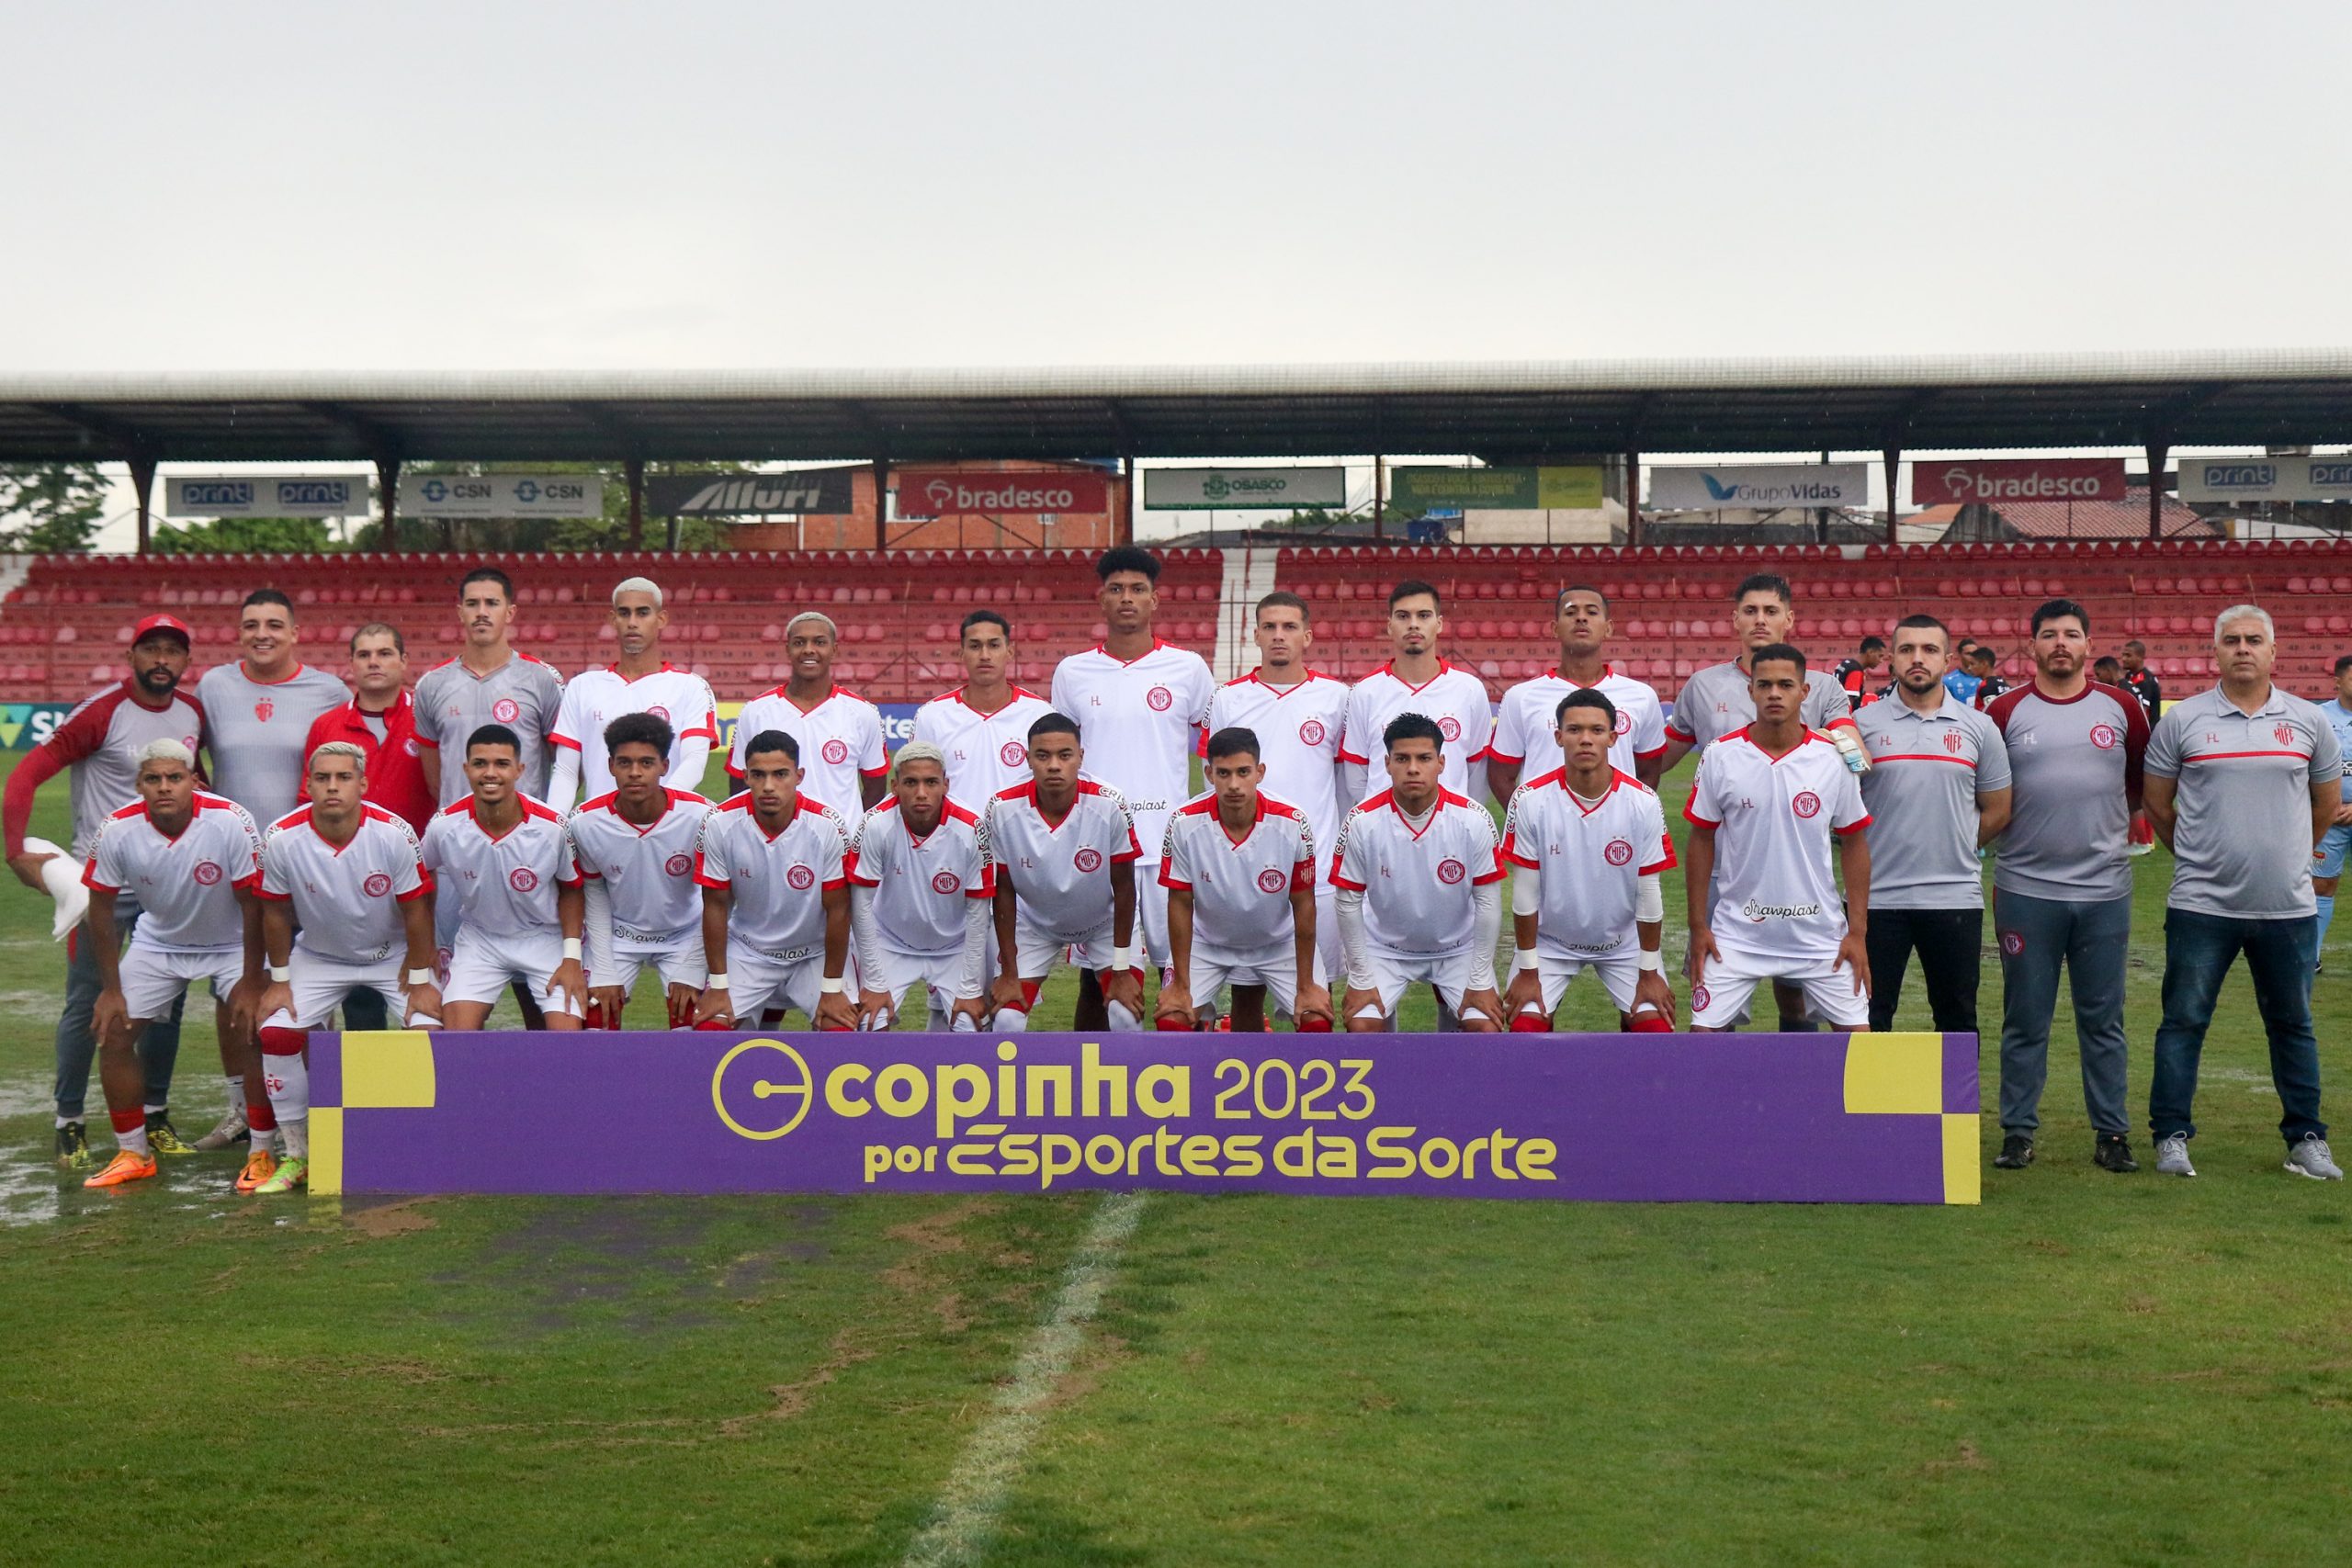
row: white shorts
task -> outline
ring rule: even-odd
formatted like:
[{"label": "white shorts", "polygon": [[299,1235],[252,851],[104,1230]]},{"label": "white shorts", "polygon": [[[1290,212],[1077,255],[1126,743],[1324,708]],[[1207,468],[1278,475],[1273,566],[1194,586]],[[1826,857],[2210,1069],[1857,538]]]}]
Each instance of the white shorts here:
[{"label": "white shorts", "polygon": [[298,944],[290,956],[291,1008],[280,1010],[261,1021],[264,1028],[278,1027],[309,1030],[322,1028],[348,994],[358,989],[372,989],[385,999],[388,1018],[404,1019],[403,1027],[439,1027],[439,1019],[410,1019],[403,980],[404,954],[370,965],[346,964],[308,953]]},{"label": "white shorts", "polygon": [[1635,954],[1632,952],[1604,955],[1568,955],[1538,949],[1538,971],[1542,991],[1542,1004],[1546,1015],[1555,1014],[1570,983],[1587,968],[1596,972],[1620,1014],[1630,1014],[1634,1008],[1639,970]]},{"label": "white shorts", "polygon": [[1135,862],[1136,902],[1136,926],[1135,940],[1139,958],[1146,960],[1147,967],[1164,970],[1170,961],[1170,950],[1168,930],[1168,898],[1170,890],[1159,881],[1160,863]]},{"label": "white shorts", "polygon": [[1415,980],[1427,980],[1448,1008],[1459,1018],[1462,998],[1477,966],[1475,951],[1453,955],[1417,955],[1395,954],[1367,950],[1366,961],[1385,1017],[1394,1018],[1408,985]]},{"label": "white shorts", "polygon": [[787,954],[773,954],[732,943],[728,953],[729,998],[738,1021],[755,1020],[771,1010],[781,1012],[797,1008],[814,1025],[823,978],[824,952],[822,943]]},{"label": "white shorts", "polygon": [[944,1022],[951,1016],[958,989],[963,982],[964,958],[961,951],[929,955],[903,953],[885,947],[878,948],[880,969],[875,974],[860,973],[860,989],[889,994],[894,1010],[903,1015],[909,995],[920,985],[928,1018]]},{"label": "white shorts", "polygon": [[1760,981],[1781,981],[1803,987],[1807,1019],[1841,1028],[1868,1029],[1868,988],[1857,995],[1850,970],[1833,966],[1834,955],[1809,960],[1744,953],[1717,934],[1716,942],[1724,956],[1705,965],[1703,983],[1691,989],[1691,1027],[1708,1029],[1730,1028],[1747,1017],[1754,989]]},{"label": "white shorts", "polygon": [[1039,931],[1016,913],[1015,929],[1016,972],[1023,981],[1043,982],[1062,961],[1084,969],[1099,971],[1110,968],[1114,953],[1112,920],[1106,919],[1101,926],[1078,942]]},{"label": "white shorts", "polygon": [[1249,952],[1231,952],[1195,941],[1192,948],[1189,971],[1189,987],[1195,1008],[1208,1006],[1227,985],[1266,986],[1283,1014],[1295,1013],[1296,994],[1295,938],[1286,938],[1279,942]]},{"label": "white shorts", "polygon": [[192,983],[209,980],[216,1002],[224,1002],[243,974],[243,947],[199,949],[168,948],[141,941],[136,929],[119,961],[119,977],[129,1019],[149,1021],[165,1016]]},{"label": "white shorts", "polygon": [[[641,972],[649,965],[653,966],[664,985],[686,985],[699,991],[706,985],[707,975],[701,935],[698,927],[690,941],[673,950],[632,953],[616,952],[609,973],[592,973],[588,978],[592,988],[617,985],[625,994],[633,995]],[[738,1008],[738,1017],[745,1016],[744,1009]]]},{"label": "white shorts", "polygon": [[578,1016],[571,1001],[558,995],[552,984],[553,974],[562,961],[562,939],[559,930],[522,935],[492,935],[464,927],[458,931],[442,987],[444,1002],[495,1004],[512,982],[526,983],[546,1010]]},{"label": "white shorts", "polygon": [[1315,890],[1316,922],[1317,983],[1329,985],[1333,977],[1343,975],[1344,962],[1335,909],[1336,888],[1328,883],[1320,883]]}]

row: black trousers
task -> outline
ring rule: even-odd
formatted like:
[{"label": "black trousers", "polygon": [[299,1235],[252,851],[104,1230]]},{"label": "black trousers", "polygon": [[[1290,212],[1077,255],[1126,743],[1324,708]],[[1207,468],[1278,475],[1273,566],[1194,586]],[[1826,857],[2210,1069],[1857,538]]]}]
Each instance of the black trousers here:
[{"label": "black trousers", "polygon": [[1866,942],[1871,981],[1870,1017],[1873,1032],[1892,1029],[1909,958],[1917,951],[1936,1029],[1939,1032],[1976,1032],[1983,918],[1981,908],[1935,909],[1871,909]]}]

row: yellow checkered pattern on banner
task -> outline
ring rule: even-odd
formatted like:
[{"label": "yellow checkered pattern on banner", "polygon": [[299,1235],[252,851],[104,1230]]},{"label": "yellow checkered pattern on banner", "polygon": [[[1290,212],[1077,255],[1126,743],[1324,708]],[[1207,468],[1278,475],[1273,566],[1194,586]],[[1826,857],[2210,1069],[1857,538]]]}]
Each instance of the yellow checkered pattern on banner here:
[{"label": "yellow checkered pattern on banner", "polygon": [[335,1106],[313,1105],[310,1112],[311,1167],[308,1180],[308,1192],[320,1196],[337,1195],[343,1190],[345,1147],[345,1115],[347,1110],[396,1109],[431,1109],[436,1104],[436,1080],[431,1034],[423,1031],[347,1032],[341,1036],[342,1104]]},{"label": "yellow checkered pattern on banner", "polygon": [[1843,1107],[1848,1114],[1933,1115],[1940,1120],[1945,1203],[1972,1205],[1982,1201],[1978,1117],[1972,1113],[1947,1114],[1943,1108],[1943,1036],[1928,1032],[1850,1034],[1844,1064]]}]

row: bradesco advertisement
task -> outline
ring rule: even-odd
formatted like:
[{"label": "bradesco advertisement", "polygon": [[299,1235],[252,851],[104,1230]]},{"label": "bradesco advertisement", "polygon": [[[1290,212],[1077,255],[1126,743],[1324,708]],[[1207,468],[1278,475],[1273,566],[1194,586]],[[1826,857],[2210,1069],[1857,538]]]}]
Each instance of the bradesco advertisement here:
[{"label": "bradesco advertisement", "polygon": [[1976,1041],[1962,1035],[1341,1035],[601,1032],[384,1033],[311,1036],[313,1192],[1044,1192],[1073,1188],[1596,1200],[1970,1203],[1979,1201]]}]

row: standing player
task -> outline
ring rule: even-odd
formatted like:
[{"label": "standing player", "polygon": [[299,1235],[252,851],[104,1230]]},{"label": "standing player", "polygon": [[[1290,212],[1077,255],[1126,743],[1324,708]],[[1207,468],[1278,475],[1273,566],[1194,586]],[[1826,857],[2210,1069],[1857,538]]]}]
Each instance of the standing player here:
[{"label": "standing player", "polygon": [[440,999],[434,979],[429,874],[423,868],[414,834],[396,816],[365,801],[364,754],[348,742],[328,742],[311,760],[307,788],[310,804],[277,820],[262,848],[263,939],[270,980],[258,1003],[263,1074],[286,1156],[254,1191],[276,1194],[305,1185],[308,1168],[307,1032],[322,1026],[350,991],[372,989],[412,1028],[439,1028]]},{"label": "standing player", "polygon": [[[2140,704],[2151,733],[2161,714],[2163,706],[2161,682],[2155,671],[2147,666],[2145,643],[2135,637],[2126,642],[2120,650],[2121,688]],[[2129,854],[2136,856],[2151,853],[2154,843],[2154,834],[2148,815],[2135,807],[2129,830]]]},{"label": "standing player", "polygon": [[958,656],[967,676],[966,684],[921,705],[913,723],[912,740],[940,749],[953,802],[978,818],[996,794],[1028,779],[1028,726],[1052,708],[1046,699],[1011,682],[1014,653],[1012,627],[1004,616],[993,609],[976,609],[965,615],[959,629]]},{"label": "standing player", "polygon": [[582,1026],[587,991],[582,959],[585,901],[582,880],[560,815],[520,791],[525,743],[510,727],[491,723],[478,728],[463,750],[471,784],[469,797],[438,812],[424,833],[421,856],[437,888],[436,903],[451,908],[455,935],[443,989],[443,1023],[452,1031],[482,1029],[499,994],[513,984],[538,1001],[540,1019],[526,1021],[526,1027],[574,1032]]},{"label": "standing player", "polygon": [[[2319,971],[2347,848],[2352,848],[2352,770],[2347,770],[2332,823],[2314,852],[2313,882],[2316,913],[2313,969]],[[2352,759],[2352,655],[2344,655],[2334,662],[2335,695],[2318,709],[2336,738],[2340,752]]]},{"label": "standing player", "polygon": [[891,797],[865,817],[857,828],[845,865],[849,882],[852,931],[860,984],[858,1027],[875,1031],[893,1027],[908,995],[919,986],[930,1019],[948,1019],[955,1032],[973,1031],[986,1021],[994,881],[981,820],[952,799],[950,779],[938,746],[915,739],[896,753]]},{"label": "standing player", "polygon": [[586,881],[584,918],[590,992],[587,1027],[618,1029],[630,994],[649,962],[663,983],[670,1028],[690,1027],[707,976],[703,945],[703,904],[692,874],[703,822],[713,803],[697,793],[665,784],[677,740],[669,722],[651,713],[627,713],[608,723],[602,732],[606,772],[614,788],[582,804],[567,818],[566,829],[579,872]]},{"label": "standing player", "polygon": [[746,776],[746,748],[751,739],[771,730],[792,736],[805,762],[802,792],[839,811],[862,813],[880,801],[888,767],[880,715],[876,705],[835,685],[831,677],[838,630],[830,616],[805,610],[786,624],[786,637],[792,672],[786,683],[745,703],[737,720],[728,773],[740,784]]},{"label": "standing player", "polygon": [[718,735],[716,703],[707,680],[672,666],[662,657],[662,640],[668,620],[661,588],[644,577],[631,577],[619,583],[613,592],[611,615],[620,657],[613,666],[584,671],[565,685],[551,741],[556,750],[548,804],[568,812],[580,793],[594,800],[612,792],[616,784],[602,740],[610,724],[627,715],[642,714],[660,719],[672,737],[662,782],[673,791],[698,792],[709,752]]},{"label": "standing player", "polygon": [[1970,671],[1977,677],[1977,688],[1972,705],[1981,712],[1994,699],[2005,694],[2009,688],[2006,680],[1997,673],[1998,653],[1990,645],[1979,644],[1968,655]]},{"label": "standing player", "polygon": [[[1158,1016],[1161,1029],[1193,1028],[1196,1001],[1209,1001],[1227,984],[1268,989],[1302,1029],[1330,1029],[1329,993],[1317,982],[1315,840],[1311,825],[1301,812],[1260,792],[1268,771],[1259,758],[1257,736],[1246,728],[1229,728],[1216,731],[1206,742],[1206,779],[1214,792],[1186,805],[1170,818],[1160,875],[1169,891],[1172,974],[1159,998]],[[1246,1024],[1264,1028],[1261,1010]]]},{"label": "standing player", "polygon": [[830,806],[800,794],[799,748],[793,736],[770,728],[752,735],[741,750],[748,787],[705,814],[695,852],[695,880],[702,888],[702,942],[709,974],[696,1010],[705,1027],[720,1028],[745,1018],[797,1008],[815,1029],[854,1029],[856,1017],[845,990],[850,918],[845,862],[849,836],[842,818]]},{"label": "standing player", "polygon": [[1608,602],[1597,588],[1572,586],[1562,591],[1555,605],[1560,660],[1552,671],[1510,687],[1502,701],[1487,753],[1487,774],[1494,799],[1508,803],[1523,777],[1544,775],[1564,765],[1556,736],[1556,715],[1562,699],[1578,690],[1597,691],[1608,697],[1619,728],[1611,747],[1610,765],[1655,790],[1667,750],[1662,707],[1649,684],[1615,672],[1604,656],[1612,627]]},{"label": "standing player", "polygon": [[[1871,858],[1863,829],[1870,822],[1856,777],[1826,739],[1800,716],[1812,691],[1802,652],[1779,643],[1752,651],[1749,690],[1757,718],[1706,749],[1684,814],[1692,828],[1686,849],[1692,1027],[1697,1032],[1725,1032],[1745,1016],[1757,982],[1770,978],[1800,988],[1812,1017],[1849,1032],[1869,1029],[1867,933]],[[1832,865],[1833,839],[1845,886],[1843,910]]]},{"label": "standing player", "polygon": [[1516,788],[1510,798],[1501,854],[1519,870],[1511,881],[1516,956],[1505,1004],[1513,1032],[1548,1032],[1569,983],[1587,966],[1596,970],[1628,1031],[1668,1032],[1673,1028],[1674,1001],[1664,976],[1662,951],[1663,897],[1659,874],[1678,863],[1656,792],[1612,764],[1621,738],[1620,715],[1606,694],[1584,688],[1560,697],[1555,708],[1554,743],[1563,753],[1564,764]]},{"label": "standing player", "polygon": [[[250,817],[233,803],[198,788],[193,750],[175,739],[148,741],[139,751],[138,801],[115,812],[98,832],[83,878],[92,894],[87,922],[103,986],[93,1015],[101,1052],[101,1077],[120,1153],[85,1186],[108,1187],[154,1175],[156,1168],[141,1098],[146,1077],[134,1048],[152,1021],[167,1016],[195,980],[209,982],[216,1005],[216,1022],[224,1072],[246,1086],[257,1125],[239,1190],[251,1190],[275,1170],[269,1147],[274,1127],[252,1048],[254,1010],[263,984],[259,908],[254,892],[259,878],[260,837]],[[145,916],[118,959],[116,912],[118,895],[136,887]]]},{"label": "standing player", "polygon": [[[1258,602],[1254,638],[1262,659],[1256,671],[1219,687],[1212,698],[1209,730],[1245,728],[1257,738],[1259,758],[1274,795],[1305,815],[1317,847],[1334,845],[1341,814],[1340,765],[1350,687],[1344,682],[1309,669],[1305,660],[1313,643],[1308,607],[1298,595],[1276,591]],[[1317,854],[1314,927],[1319,960],[1318,978],[1326,984],[1340,971],[1340,954],[1328,866]]]},{"label": "standing player", "polygon": [[275,588],[250,592],[241,609],[238,632],[241,660],[207,670],[198,682],[196,696],[206,718],[205,740],[210,761],[208,775],[215,791],[243,807],[257,823],[273,822],[303,803],[310,751],[304,743],[317,717],[345,705],[352,695],[340,679],[322,670],[307,667],[299,660],[300,631],[289,599]]},{"label": "standing player", "polygon": [[[1204,726],[1216,682],[1201,656],[1158,640],[1152,631],[1161,562],[1141,548],[1126,545],[1106,551],[1095,563],[1107,637],[1096,649],[1066,658],[1057,664],[1051,686],[1053,708],[1084,728],[1091,775],[1123,796],[1145,859],[1134,869],[1142,945],[1151,964],[1164,968],[1168,959],[1166,893],[1157,875],[1168,814],[1191,795],[1190,772],[1199,729]],[[1081,1000],[1091,1010],[1090,970],[1080,976]]]},{"label": "standing player", "polygon": [[1944,1032],[1976,1032],[1984,897],[1979,849],[1996,839],[2009,820],[2011,799],[2008,751],[1992,720],[1953,698],[1941,683],[1950,633],[1935,616],[1915,614],[1894,627],[1895,699],[1872,704],[1859,715],[1858,725],[1875,762],[1860,789],[1871,816],[1871,883],[1868,948],[1872,980],[1871,1029],[1891,1030],[1910,955],[1918,954],[1936,1030]]},{"label": "standing player", "polygon": [[[120,684],[87,698],[9,773],[0,807],[9,868],[27,887],[47,894],[42,867],[53,856],[28,852],[25,840],[39,786],[61,770],[68,770],[73,833],[70,852],[85,863],[113,810],[138,796],[142,750],[153,740],[175,739],[193,753],[201,747],[206,720],[197,702],[180,687],[191,649],[187,626],[169,615],[153,615],[135,624],[129,661],[131,674]],[[91,1017],[102,986],[95,948],[85,928],[69,938],[65,997],[55,1032],[54,1116],[57,1159],[71,1170],[90,1166],[85,1119],[88,1077],[96,1045]],[[168,1122],[168,1096],[178,1047],[180,1003],[176,1002],[146,1031],[140,1051],[146,1065],[146,1111],[151,1144],[168,1155],[188,1148]],[[201,1149],[221,1148],[243,1133],[243,1078],[229,1085],[229,1115],[193,1146]],[[115,902],[119,927],[126,934],[134,932],[140,904],[128,891]]]},{"label": "standing player", "polygon": [[1865,704],[1873,673],[1888,660],[1886,640],[1874,635],[1861,638],[1854,656],[1840,660],[1833,671],[1833,677],[1846,694],[1850,710],[1858,712]]},{"label": "standing player", "polygon": [[1133,1031],[1143,1017],[1143,976],[1134,952],[1136,868],[1142,853],[1125,799],[1114,789],[1081,777],[1084,761],[1078,724],[1056,711],[1035,720],[1030,733],[1031,782],[1007,789],[991,802],[984,823],[994,874],[994,912],[1001,969],[991,995],[998,1030],[1023,1029],[1043,983],[1064,957],[1097,982],[1091,992],[1081,987],[1072,1027]]},{"label": "standing player", "polygon": [[521,771],[516,787],[523,795],[543,800],[549,795],[552,737],[565,684],[556,669],[512,646],[510,637],[516,612],[514,586],[505,572],[486,565],[469,571],[459,583],[458,616],[464,641],[458,656],[425,671],[415,683],[414,724],[428,777],[437,777],[436,802],[445,806],[465,800],[471,791],[465,742],[484,725],[503,725],[514,732],[520,746]]},{"label": "standing player", "polygon": [[1999,1108],[2005,1137],[1996,1167],[2019,1169],[2031,1163],[2061,970],[2070,977],[2086,1111],[2095,1134],[2094,1162],[2117,1174],[2138,1169],[2129,1147],[2125,1079],[2130,1048],[2122,1021],[2133,881],[2126,852],[2130,818],[2140,807],[2148,726],[2143,709],[2125,692],[2089,682],[2088,613],[2070,600],[2051,600],[2030,618],[2035,680],[1996,699],[1986,712],[2007,742],[2012,778],[2012,817],[1998,846],[1994,873],[1995,914],[2004,980]]},{"label": "standing player", "polygon": [[1410,711],[1390,719],[1381,737],[1389,787],[1366,798],[1343,818],[1331,870],[1347,980],[1340,1010],[1349,1032],[1389,1032],[1408,985],[1426,979],[1465,1032],[1498,1032],[1505,1015],[1495,986],[1494,955],[1500,927],[1499,885],[1505,876],[1491,814],[1442,785],[1445,738],[1436,718]]},{"label": "standing player", "polygon": [[1493,709],[1486,684],[1474,671],[1450,664],[1436,651],[1444,626],[1439,592],[1427,582],[1407,581],[1392,588],[1385,628],[1393,648],[1390,663],[1353,685],[1346,713],[1344,743],[1340,761],[1346,765],[1345,789],[1349,800],[1361,799],[1367,792],[1373,738],[1384,736],[1391,720],[1404,713],[1422,714],[1437,725],[1443,743],[1442,788],[1466,800],[1474,794],[1474,765],[1485,756],[1493,728]]},{"label": "standing player", "polygon": [[306,744],[310,753],[332,739],[357,745],[365,756],[368,799],[398,816],[421,835],[437,809],[435,772],[426,767],[415,726],[413,703],[405,688],[406,668],[403,636],[388,623],[371,622],[356,629],[350,640],[350,671],[356,694],[350,701],[318,716],[311,726]]}]

